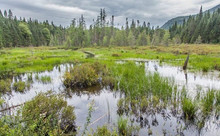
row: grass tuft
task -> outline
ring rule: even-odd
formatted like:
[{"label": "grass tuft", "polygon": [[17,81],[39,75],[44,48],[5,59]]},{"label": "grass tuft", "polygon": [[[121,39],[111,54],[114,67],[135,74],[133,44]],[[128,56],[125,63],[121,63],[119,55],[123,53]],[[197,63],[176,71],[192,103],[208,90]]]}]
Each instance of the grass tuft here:
[{"label": "grass tuft", "polygon": [[128,127],[129,129],[128,124],[128,119],[122,118],[124,117],[119,117],[118,120],[117,125],[118,123],[118,128],[119,134],[123,135],[124,136],[129,134],[127,134],[128,130]]},{"label": "grass tuft", "polygon": [[202,111],[205,116],[209,114],[213,109],[214,102],[215,98],[215,91],[213,90],[209,90],[205,95],[201,101],[202,103]]},{"label": "grass tuft", "polygon": [[40,79],[41,82],[45,84],[47,83],[51,83],[51,77],[49,76],[41,76]]},{"label": "grass tuft", "polygon": [[195,102],[193,101],[189,98],[184,98],[182,102],[182,108],[184,115],[185,118],[190,120],[194,120],[196,113],[197,110]]},{"label": "grass tuft", "polygon": [[13,85],[14,90],[20,92],[24,92],[26,88],[26,83],[22,81],[17,81],[19,82],[15,82]]},{"label": "grass tuft", "polygon": [[6,79],[4,80],[0,80],[0,94],[3,93],[11,92],[11,80],[10,79]]}]

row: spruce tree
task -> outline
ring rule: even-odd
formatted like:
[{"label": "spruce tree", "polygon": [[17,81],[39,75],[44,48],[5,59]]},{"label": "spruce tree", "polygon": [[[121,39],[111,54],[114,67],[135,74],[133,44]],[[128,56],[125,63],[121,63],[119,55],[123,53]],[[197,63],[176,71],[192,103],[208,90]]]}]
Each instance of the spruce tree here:
[{"label": "spruce tree", "polygon": [[0,18],[3,17],[2,11],[0,9]]},{"label": "spruce tree", "polygon": [[7,18],[8,16],[7,17],[7,12],[8,11],[4,10],[4,17]]},{"label": "spruce tree", "polygon": [[13,14],[11,10],[9,8],[8,17],[10,20],[13,19]]}]

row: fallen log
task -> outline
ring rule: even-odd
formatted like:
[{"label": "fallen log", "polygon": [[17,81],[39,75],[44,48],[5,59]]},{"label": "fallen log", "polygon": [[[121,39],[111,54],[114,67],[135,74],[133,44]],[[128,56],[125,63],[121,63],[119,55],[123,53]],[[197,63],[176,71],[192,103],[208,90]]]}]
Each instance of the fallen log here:
[{"label": "fallen log", "polygon": [[87,51],[83,51],[86,55],[87,53],[87,58],[90,58],[95,57],[95,54],[91,52]]},{"label": "fallen log", "polygon": [[1,109],[0,112],[2,112],[13,109],[20,106],[24,105],[26,103],[22,103],[22,104],[15,105],[4,109]]}]

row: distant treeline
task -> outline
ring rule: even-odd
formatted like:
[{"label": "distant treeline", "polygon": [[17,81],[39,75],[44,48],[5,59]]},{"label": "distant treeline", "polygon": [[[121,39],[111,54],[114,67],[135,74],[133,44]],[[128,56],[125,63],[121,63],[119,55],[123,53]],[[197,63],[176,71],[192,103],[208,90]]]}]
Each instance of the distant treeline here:
[{"label": "distant treeline", "polygon": [[86,25],[85,19],[83,15],[78,19],[73,19],[69,27],[65,28],[61,26],[55,26],[52,22],[48,24],[48,21],[40,22],[38,20],[34,20],[30,19],[28,20],[20,18],[19,20],[12,14],[11,10],[7,11],[4,11],[4,16],[0,10],[0,47],[30,46],[51,45],[65,45],[69,47],[76,47],[99,46],[108,46],[112,45],[121,46],[149,45],[165,45],[187,43],[220,43],[220,9],[212,14],[208,12],[203,14],[201,7],[200,12],[197,16],[193,17],[191,16],[186,22],[185,20],[183,25],[179,25],[178,26],[176,22],[169,30],[165,30],[158,27],[155,28],[151,26],[149,22],[148,23],[144,22],[142,23],[138,20],[133,20],[129,22],[127,17],[125,21],[125,26],[121,26],[121,28],[115,27],[114,16],[111,16],[111,19],[107,20],[107,15],[105,9],[101,9],[99,14],[96,19],[94,19],[92,24],[88,27]]},{"label": "distant treeline", "polygon": [[183,25],[179,25],[179,27],[176,22],[175,25],[174,25],[169,29],[170,33],[171,39],[175,39],[180,41],[183,43],[220,43],[220,9],[219,9],[213,13],[210,13],[209,11],[205,13],[202,12],[202,6],[199,14],[193,17],[194,16],[190,16],[188,20],[186,22],[185,19]]},{"label": "distant treeline", "polygon": [[147,45],[158,45],[162,44],[167,45],[170,41],[171,43],[169,31],[166,31],[157,27],[158,28],[151,27],[149,21],[148,23],[144,22],[142,23],[141,24],[139,20],[133,20],[129,22],[127,17],[125,21],[125,26],[121,26],[121,28],[120,29],[116,27],[115,28],[114,16],[111,16],[111,19],[107,20],[107,17],[105,9],[101,9],[99,15],[98,15],[96,20],[93,20],[93,24],[91,24],[88,28],[86,25],[83,15],[78,19],[73,19],[71,24],[68,30],[68,34],[66,45],[70,47],[71,46],[78,46],[83,47],[91,45],[92,46],[108,46],[112,45],[123,46]]},{"label": "distant treeline", "polygon": [[40,22],[37,20],[32,20],[31,17],[28,21],[24,18],[17,19],[17,17],[13,15],[12,11],[10,9],[7,13],[7,11],[4,11],[4,16],[0,9],[0,47],[7,47],[26,46],[30,46],[51,45],[60,45],[64,43],[66,35],[66,29],[61,26],[55,26],[52,21],[50,25],[48,21]]}]

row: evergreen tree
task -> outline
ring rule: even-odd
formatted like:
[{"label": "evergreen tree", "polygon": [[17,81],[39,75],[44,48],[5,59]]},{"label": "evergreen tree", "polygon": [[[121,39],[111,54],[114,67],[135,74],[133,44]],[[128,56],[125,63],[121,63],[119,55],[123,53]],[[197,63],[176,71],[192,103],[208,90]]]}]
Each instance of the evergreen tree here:
[{"label": "evergreen tree", "polygon": [[4,13],[4,17],[7,18],[8,16],[7,15],[7,11],[5,9]]},{"label": "evergreen tree", "polygon": [[99,14],[96,20],[93,20],[93,24],[87,30],[85,19],[83,15],[77,20],[73,19],[69,27],[65,28],[61,26],[56,26],[52,21],[50,25],[48,20],[40,22],[31,18],[27,20],[22,18],[21,17],[19,21],[16,16],[14,18],[11,10],[7,11],[9,12],[4,11],[4,17],[0,10],[0,46],[6,47],[25,46],[31,45],[35,46],[46,45],[61,45],[65,42],[69,47],[74,46],[85,47],[91,45],[105,46],[114,45],[122,46],[145,45],[162,45],[169,45],[171,40],[173,44],[188,43],[220,43],[220,10],[218,10],[213,13],[208,12],[204,13],[202,12],[202,8],[201,6],[199,14],[195,16],[191,16],[186,20],[183,21],[183,25],[178,25],[177,21],[168,31],[163,30],[158,27],[156,29],[150,26],[150,23],[143,22],[143,25],[139,20],[135,21],[133,18],[129,27],[128,17],[126,18],[125,29],[123,26],[120,30],[114,26],[114,14],[111,18],[110,23],[106,20],[107,17],[105,9],[101,9]]},{"label": "evergreen tree", "polygon": [[201,44],[202,43],[202,39],[200,35],[199,35],[195,42],[197,44]]},{"label": "evergreen tree", "polygon": [[135,38],[132,31],[129,31],[128,40],[128,45],[133,46],[134,46],[136,42],[135,43]]},{"label": "evergreen tree", "polygon": [[0,26],[0,50],[3,46],[3,43],[2,34],[3,36],[2,32],[2,28]]},{"label": "evergreen tree", "polygon": [[200,21],[203,16],[203,13],[202,6],[201,6],[199,14],[199,19]]},{"label": "evergreen tree", "polygon": [[128,18],[126,18],[126,26],[125,29],[128,36],[129,34],[129,29]]},{"label": "evergreen tree", "polygon": [[2,11],[0,9],[0,18],[3,17]]},{"label": "evergreen tree", "polygon": [[51,38],[49,29],[48,28],[44,28],[43,31],[42,31],[46,41],[46,45],[48,46],[50,42],[50,38]]},{"label": "evergreen tree", "polygon": [[29,26],[25,23],[20,23],[19,26],[19,28],[21,32],[23,39],[24,39],[23,43],[26,47],[27,46],[31,44],[31,38],[32,34],[29,28],[27,27]]},{"label": "evergreen tree", "polygon": [[176,24],[169,29],[172,40],[174,38],[178,39],[176,35],[180,36],[181,42],[188,43],[197,43],[199,39],[199,43],[200,41],[200,36],[201,38],[201,42],[204,43],[218,43],[220,42],[219,38],[220,32],[220,14],[218,11],[218,10],[211,14],[209,11],[204,14],[202,10],[202,6],[201,6],[199,14],[196,16],[190,16],[186,22],[184,21],[183,25],[177,26],[176,25]]},{"label": "evergreen tree", "polygon": [[10,20],[13,19],[13,14],[11,10],[9,8],[9,10],[8,14],[9,12],[8,17]]}]

